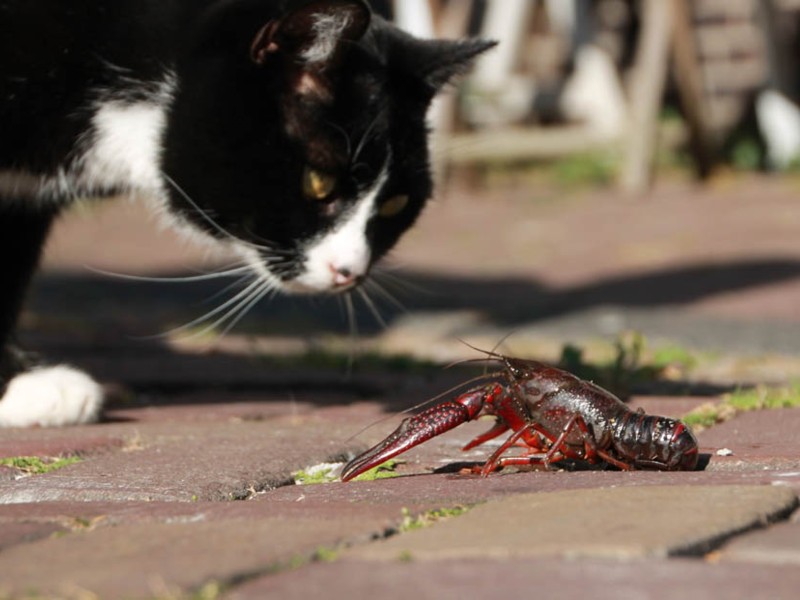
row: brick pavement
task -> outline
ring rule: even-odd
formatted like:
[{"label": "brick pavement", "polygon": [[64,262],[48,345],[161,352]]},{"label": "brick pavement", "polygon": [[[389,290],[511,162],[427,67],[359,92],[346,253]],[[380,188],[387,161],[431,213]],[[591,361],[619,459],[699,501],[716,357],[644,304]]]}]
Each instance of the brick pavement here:
[{"label": "brick pavement", "polygon": [[[97,248],[86,239],[105,234],[86,222],[60,230],[49,263],[52,275],[41,280],[27,316],[28,338],[55,356],[94,370],[115,397],[103,423],[75,429],[0,430],[0,456],[79,455],[83,460],[50,473],[32,475],[0,467],[0,598],[175,598],[185,596],[240,598],[466,597],[511,595],[534,590],[541,597],[652,598],[795,598],[800,587],[800,435],[800,409],[747,413],[699,434],[705,469],[688,474],[598,471],[498,473],[486,479],[459,474],[457,466],[486,458],[485,451],[462,454],[457,448],[487,424],[468,424],[406,454],[397,478],[368,482],[291,486],[291,471],[362,449],[395,427],[397,420],[385,421],[352,439],[353,434],[382,415],[443,391],[464,375],[418,365],[361,367],[346,381],[339,366],[306,362],[274,364],[259,355],[271,349],[321,347],[313,332],[342,330],[324,325],[326,308],[306,319],[278,304],[276,318],[261,312],[244,329],[251,337],[234,337],[206,354],[195,346],[128,341],[192,313],[191,292],[121,287],[75,269]],[[491,344],[512,326],[522,326],[520,351],[550,357],[585,324],[606,336],[638,310],[648,335],[704,321],[709,347],[740,344],[703,360],[677,395],[635,395],[631,401],[653,413],[679,415],[741,381],[787,381],[796,371],[800,353],[775,332],[798,324],[800,257],[792,185],[769,180],[701,191],[681,187],[658,190],[646,205],[606,194],[531,205],[519,190],[506,196],[450,198],[435,206],[400,254],[411,268],[447,269],[448,277],[416,277],[435,286],[461,281],[459,298],[428,297],[403,320],[393,320],[371,347],[414,349],[439,361],[469,354],[455,336]],[[201,263],[190,253],[165,265],[172,241],[147,244],[128,228],[107,268],[161,273]],[[514,233],[523,222],[538,223],[539,245],[517,234],[502,237],[489,249],[469,237],[475,222],[501,219],[494,229]],[[466,513],[414,531],[401,531],[411,515],[453,506],[470,507]],[[273,319],[298,325],[299,339],[263,334]],[[586,219],[598,225],[566,247],[555,243],[565,231],[586,231]],[[453,230],[449,253],[436,248],[444,221]],[[110,229],[121,218],[101,208],[100,221]],[[746,269],[738,282],[733,267],[759,264],[767,273]],[[654,302],[651,285],[663,285],[665,303]],[[710,271],[692,270],[698,262],[718,265]],[[766,352],[771,340],[780,340],[781,352]],[[498,272],[510,282],[498,295]],[[534,319],[536,306],[553,317]],[[761,204],[752,207],[750,196],[759,191]],[[641,277],[649,271],[679,277]],[[98,319],[85,319],[87,305]]]}]

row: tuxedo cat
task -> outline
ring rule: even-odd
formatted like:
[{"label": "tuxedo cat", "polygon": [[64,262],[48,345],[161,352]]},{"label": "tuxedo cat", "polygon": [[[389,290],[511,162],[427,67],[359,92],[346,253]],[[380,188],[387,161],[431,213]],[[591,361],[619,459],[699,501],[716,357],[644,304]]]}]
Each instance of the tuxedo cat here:
[{"label": "tuxedo cat", "polygon": [[0,0],[0,397],[0,426],[69,425],[96,420],[102,407],[102,390],[88,375],[67,366],[36,366],[12,341],[23,296],[53,219],[77,197],[125,194],[147,197],[173,227],[206,243],[234,250],[246,263],[254,280],[243,293],[254,301],[269,290],[297,293],[333,293],[350,290],[366,277],[372,264],[387,252],[416,219],[431,193],[425,113],[434,95],[491,43],[474,40],[454,42],[416,40],[373,14],[363,0],[349,0]]}]

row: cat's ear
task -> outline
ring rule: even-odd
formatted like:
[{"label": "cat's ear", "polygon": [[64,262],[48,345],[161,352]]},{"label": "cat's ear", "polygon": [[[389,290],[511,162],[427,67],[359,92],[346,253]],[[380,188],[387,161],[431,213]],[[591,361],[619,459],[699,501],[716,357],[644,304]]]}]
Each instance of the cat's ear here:
[{"label": "cat's ear", "polygon": [[495,46],[497,42],[478,39],[456,41],[436,40],[418,41],[414,52],[415,70],[434,94],[438,92],[456,77],[465,73],[479,55]]},{"label": "cat's ear", "polygon": [[345,43],[356,41],[364,35],[370,23],[371,13],[369,6],[362,0],[318,0],[306,4],[289,12],[281,18],[269,21],[257,33],[253,39],[250,49],[251,60],[258,65],[262,65],[268,60],[270,55],[280,53],[298,62],[318,66],[325,66],[334,63]]}]

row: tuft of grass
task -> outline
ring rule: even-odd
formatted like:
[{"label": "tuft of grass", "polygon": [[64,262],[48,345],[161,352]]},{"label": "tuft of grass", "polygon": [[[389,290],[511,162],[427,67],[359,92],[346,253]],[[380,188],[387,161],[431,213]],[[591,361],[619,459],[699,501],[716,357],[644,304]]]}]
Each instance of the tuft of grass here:
[{"label": "tuft of grass", "polygon": [[408,563],[414,561],[413,556],[410,550],[402,550],[398,555],[397,559],[399,560],[397,561]]},{"label": "tuft of grass", "polygon": [[739,412],[743,412],[753,410],[770,409],[791,408],[800,407],[800,382],[790,386],[778,388],[761,386],[754,388],[739,390],[728,395],[726,399],[729,405]]},{"label": "tuft of grass", "polygon": [[14,457],[0,458],[0,465],[11,467],[29,475],[34,475],[48,473],[76,463],[81,462],[80,458],[76,456],[57,458],[26,456]]},{"label": "tuft of grass", "polygon": [[689,371],[697,366],[698,358],[689,350],[679,345],[670,345],[649,349],[645,336],[638,331],[630,331],[619,335],[614,341],[610,358],[592,363],[584,359],[584,350],[580,347],[567,343],[562,349],[559,366],[583,379],[590,381],[608,390],[623,399],[629,397],[637,387],[661,380],[675,381],[686,377]]},{"label": "tuft of grass", "polygon": [[312,559],[313,561],[326,562],[333,562],[338,559],[340,553],[340,549],[324,546],[320,546],[314,551]]},{"label": "tuft of grass", "polygon": [[683,416],[681,419],[686,425],[690,427],[696,432],[711,427],[722,420],[720,414],[716,405],[712,403],[707,403],[700,406]]},{"label": "tuft of grass", "polygon": [[320,463],[320,464],[302,469],[292,474],[296,485],[308,485],[326,483],[332,482],[337,480],[338,476],[334,474],[336,469],[340,466],[340,463]]},{"label": "tuft of grass", "polygon": [[756,410],[762,410],[800,407],[800,383],[796,383],[789,386],[782,387],[759,386],[752,388],[741,389],[725,395],[719,403],[713,404],[705,404],[695,409],[686,415],[682,419],[686,424],[696,429],[703,429],[728,420],[741,413]]},{"label": "tuft of grass", "polygon": [[[327,483],[337,481],[339,477],[338,472],[341,463],[321,463],[293,473],[295,484],[300,485],[309,485]],[[391,459],[363,473],[354,479],[354,481],[369,481],[399,476],[395,469],[404,461]]]},{"label": "tuft of grass", "polygon": [[389,459],[383,463],[361,474],[353,479],[353,481],[370,481],[380,479],[396,477],[400,474],[396,473],[396,467],[404,462],[400,460]]},{"label": "tuft of grass", "polygon": [[443,520],[462,515],[469,510],[469,507],[458,505],[453,507],[446,507],[430,510],[417,515],[412,515],[406,507],[402,509],[403,520],[398,528],[398,532],[402,533],[426,527]]},{"label": "tuft of grass", "polygon": [[563,187],[588,186],[605,186],[611,184],[615,180],[619,165],[619,157],[609,152],[588,152],[568,156],[553,163],[550,168],[551,176],[554,183]]},{"label": "tuft of grass", "polygon": [[728,158],[734,169],[741,171],[755,171],[760,170],[764,162],[764,152],[763,145],[756,139],[752,137],[741,137],[731,146]]},{"label": "tuft of grass", "polygon": [[[211,580],[194,591],[183,591],[170,589],[166,589],[158,591],[152,596],[152,600],[218,600],[226,590],[225,585],[215,580]],[[95,596],[90,594],[86,598],[95,598]],[[76,596],[76,598],[84,598],[84,596]]]}]

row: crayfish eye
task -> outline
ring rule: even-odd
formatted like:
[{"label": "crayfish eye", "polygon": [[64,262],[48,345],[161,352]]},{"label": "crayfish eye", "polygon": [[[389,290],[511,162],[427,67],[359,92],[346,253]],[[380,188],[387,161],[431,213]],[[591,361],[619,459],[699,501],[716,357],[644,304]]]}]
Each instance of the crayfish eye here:
[{"label": "crayfish eye", "polygon": [[526,377],[526,371],[518,366],[516,363],[506,359],[506,367],[511,374],[515,379],[520,379]]}]

